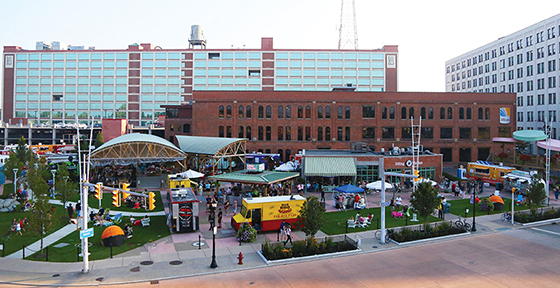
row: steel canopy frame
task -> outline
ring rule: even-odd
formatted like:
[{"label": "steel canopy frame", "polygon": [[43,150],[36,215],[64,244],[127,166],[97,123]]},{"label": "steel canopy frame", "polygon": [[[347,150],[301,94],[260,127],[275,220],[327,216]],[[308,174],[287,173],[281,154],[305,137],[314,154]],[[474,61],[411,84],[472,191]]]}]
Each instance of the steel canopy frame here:
[{"label": "steel canopy frame", "polygon": [[174,149],[161,144],[145,141],[140,141],[136,142],[125,142],[112,145],[98,151],[92,152],[90,156],[93,165],[101,165],[107,162],[113,162],[119,164],[148,163],[147,162],[163,161],[166,162],[177,161],[180,165],[184,167],[184,165],[181,160],[185,159],[187,155],[178,149]]},{"label": "steel canopy frame", "polygon": [[[237,157],[242,161],[244,168],[246,164],[246,158],[245,160],[246,152],[246,139],[236,141],[224,146],[214,154],[205,154],[191,153],[183,151],[187,156],[187,163],[192,160],[198,159],[198,168],[200,171],[200,163],[206,163],[207,160],[211,160],[212,164],[212,172],[215,174],[219,161],[225,158],[233,158]],[[230,173],[232,168],[230,163]]]}]

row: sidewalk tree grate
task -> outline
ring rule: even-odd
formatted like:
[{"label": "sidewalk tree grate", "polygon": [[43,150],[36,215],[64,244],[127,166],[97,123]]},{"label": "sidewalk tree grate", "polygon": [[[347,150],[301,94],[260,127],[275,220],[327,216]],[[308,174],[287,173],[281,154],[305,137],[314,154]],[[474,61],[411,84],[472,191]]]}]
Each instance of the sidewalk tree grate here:
[{"label": "sidewalk tree grate", "polygon": [[153,280],[149,282],[151,283],[149,284],[159,284],[159,280]]},{"label": "sidewalk tree grate", "polygon": [[131,267],[130,272],[140,272],[140,267],[138,266],[132,268]]},{"label": "sidewalk tree grate", "polygon": [[53,274],[52,277],[58,277],[61,275],[59,274]]},{"label": "sidewalk tree grate", "polygon": [[140,264],[146,266],[151,265],[155,262],[151,261],[143,261],[141,262],[140,263]]},{"label": "sidewalk tree grate", "polygon": [[378,246],[372,246],[372,248],[378,248]]},{"label": "sidewalk tree grate", "polygon": [[96,278],[95,281],[102,282],[104,279],[104,277],[98,277],[100,278]]},{"label": "sidewalk tree grate", "polygon": [[173,260],[175,261],[170,261],[169,264],[172,265],[180,265],[184,262],[177,260]]}]

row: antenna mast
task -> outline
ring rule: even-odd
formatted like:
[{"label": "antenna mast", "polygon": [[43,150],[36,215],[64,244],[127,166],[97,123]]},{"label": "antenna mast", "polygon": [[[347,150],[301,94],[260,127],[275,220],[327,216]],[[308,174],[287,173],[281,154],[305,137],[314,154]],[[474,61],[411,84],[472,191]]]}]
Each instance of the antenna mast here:
[{"label": "antenna mast", "polygon": [[339,31],[339,36],[338,49],[351,49],[358,50],[358,41],[357,26],[355,8],[355,0],[341,0],[341,11]]}]

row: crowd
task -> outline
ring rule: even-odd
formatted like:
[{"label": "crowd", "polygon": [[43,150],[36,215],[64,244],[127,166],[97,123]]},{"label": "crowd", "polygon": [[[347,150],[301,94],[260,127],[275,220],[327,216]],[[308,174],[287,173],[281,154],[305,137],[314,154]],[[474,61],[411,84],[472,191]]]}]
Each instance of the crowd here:
[{"label": "crowd", "polygon": [[14,218],[10,227],[10,232],[13,232],[17,234],[22,235],[22,231],[26,232],[25,231],[25,225],[26,227],[29,223],[29,221],[26,216],[25,218],[16,220],[15,218]]}]

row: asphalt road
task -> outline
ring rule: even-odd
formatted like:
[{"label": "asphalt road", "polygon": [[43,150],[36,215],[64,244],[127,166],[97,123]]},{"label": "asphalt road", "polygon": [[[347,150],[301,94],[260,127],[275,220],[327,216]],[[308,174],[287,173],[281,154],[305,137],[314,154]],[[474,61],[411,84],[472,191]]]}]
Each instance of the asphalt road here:
[{"label": "asphalt road", "polygon": [[316,261],[266,267],[258,269],[158,281],[121,285],[119,287],[308,287],[478,287],[560,287],[560,225],[547,225],[533,228],[515,229],[505,229],[498,233],[485,234],[441,242],[400,248],[395,249]]}]

